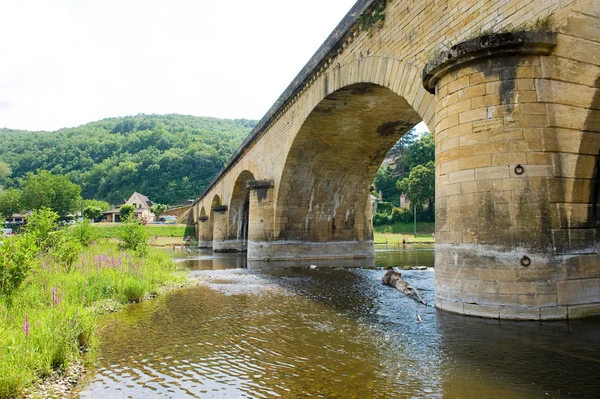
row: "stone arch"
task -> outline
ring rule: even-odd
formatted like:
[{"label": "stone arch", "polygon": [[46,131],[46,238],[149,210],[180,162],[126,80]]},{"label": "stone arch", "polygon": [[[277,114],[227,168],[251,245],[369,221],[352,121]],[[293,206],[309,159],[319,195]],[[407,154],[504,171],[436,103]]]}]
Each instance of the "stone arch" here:
[{"label": "stone arch", "polygon": [[399,138],[422,119],[418,112],[403,98],[388,88],[372,83],[358,83],[349,85],[330,94],[316,105],[304,121],[294,139],[287,156],[280,180],[277,198],[275,224],[279,240],[303,242],[327,242],[356,241],[369,243],[372,239],[369,192],[369,188],[378,168],[389,150]]},{"label": "stone arch", "polygon": [[246,249],[248,237],[249,211],[250,194],[246,183],[255,180],[254,176],[249,170],[244,170],[238,175],[233,188],[228,211],[228,240],[235,240],[235,244],[239,244],[238,248],[242,251]]}]

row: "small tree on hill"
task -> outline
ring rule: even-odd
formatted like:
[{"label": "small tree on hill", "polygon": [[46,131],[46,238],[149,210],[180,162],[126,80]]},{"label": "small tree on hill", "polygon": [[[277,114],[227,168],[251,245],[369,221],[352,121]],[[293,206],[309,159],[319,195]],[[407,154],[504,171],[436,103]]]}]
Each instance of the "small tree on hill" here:
[{"label": "small tree on hill", "polygon": [[122,220],[130,220],[132,217],[135,210],[134,206],[131,204],[125,204],[120,207],[120,208],[119,212]]},{"label": "small tree on hill", "polygon": [[99,217],[103,214],[103,210],[101,208],[93,206],[86,206],[83,211],[83,214],[85,218],[93,221]]},{"label": "small tree on hill", "polygon": [[155,220],[158,220],[161,214],[165,212],[167,208],[167,206],[163,204],[154,204],[151,208],[150,206],[150,210],[155,216]]},{"label": "small tree on hill", "polygon": [[9,189],[0,193],[0,216],[6,218],[11,216],[12,214],[21,212],[23,208],[22,207],[22,191],[15,189]]}]

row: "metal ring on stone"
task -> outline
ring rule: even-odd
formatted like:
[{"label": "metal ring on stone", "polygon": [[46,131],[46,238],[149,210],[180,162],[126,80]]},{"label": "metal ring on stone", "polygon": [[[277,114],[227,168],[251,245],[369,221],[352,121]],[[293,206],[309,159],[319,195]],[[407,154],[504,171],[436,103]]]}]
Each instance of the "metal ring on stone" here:
[{"label": "metal ring on stone", "polygon": [[531,260],[528,256],[524,255],[521,259],[520,261],[521,265],[526,267],[530,265],[531,264]]},{"label": "metal ring on stone", "polygon": [[514,169],[514,172],[518,175],[522,175],[524,173],[524,169],[522,165],[518,164]]}]

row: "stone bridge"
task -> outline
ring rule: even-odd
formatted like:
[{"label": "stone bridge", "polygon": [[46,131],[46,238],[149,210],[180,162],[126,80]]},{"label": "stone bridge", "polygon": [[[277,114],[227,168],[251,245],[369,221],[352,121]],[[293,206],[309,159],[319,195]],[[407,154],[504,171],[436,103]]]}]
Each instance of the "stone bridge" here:
[{"label": "stone bridge", "polygon": [[436,305],[443,310],[476,316],[515,319],[569,319],[600,314],[600,258],[598,254],[600,183],[600,2],[596,0],[390,0],[386,1],[359,0],[284,92],[192,208],[201,246],[218,251],[247,250],[249,260],[278,260],[312,258],[374,257],[372,215],[368,193],[377,170],[390,147],[414,125],[424,120],[436,141]]}]

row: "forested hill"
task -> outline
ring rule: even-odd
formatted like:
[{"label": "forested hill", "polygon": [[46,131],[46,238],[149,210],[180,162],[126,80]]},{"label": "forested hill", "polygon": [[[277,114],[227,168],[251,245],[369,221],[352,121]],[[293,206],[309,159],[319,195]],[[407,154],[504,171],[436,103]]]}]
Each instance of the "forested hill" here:
[{"label": "forested hill", "polygon": [[170,204],[196,196],[220,170],[258,121],[242,119],[231,120],[171,114],[167,115],[141,115],[106,119],[73,128],[67,128],[52,132],[35,132],[5,129],[0,129],[0,160],[9,164],[12,170],[12,175],[0,182],[4,187],[17,187],[28,172],[44,169],[56,174],[63,174],[82,187],[82,197],[89,199],[93,198],[115,203],[130,196],[133,191],[141,192],[156,202]]}]

